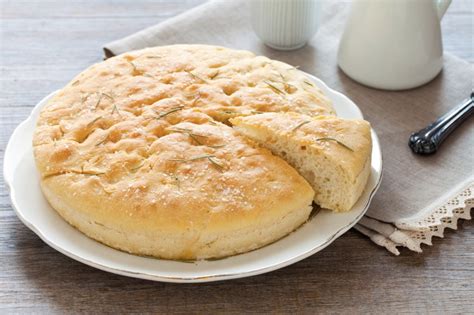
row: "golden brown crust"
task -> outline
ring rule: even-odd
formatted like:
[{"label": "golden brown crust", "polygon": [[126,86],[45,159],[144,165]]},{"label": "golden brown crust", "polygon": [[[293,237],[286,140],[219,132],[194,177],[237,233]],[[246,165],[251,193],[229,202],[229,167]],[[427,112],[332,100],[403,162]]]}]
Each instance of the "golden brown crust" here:
[{"label": "golden brown crust", "polygon": [[[313,115],[333,113],[331,105],[318,89],[304,83],[304,76],[287,65],[245,52],[210,46],[181,45],[153,48],[121,55],[91,67],[79,75],[55,96],[41,112],[33,140],[35,158],[46,197],[64,218],[90,236],[114,247],[136,253],[174,259],[219,257],[252,249],[284,236],[303,222],[309,214],[308,208],[314,193],[306,181],[284,161],[239,135],[229,127],[221,123],[236,115],[249,115],[257,111],[281,111],[296,110]],[[276,224],[271,218],[281,218],[299,211],[292,224],[268,235],[263,231],[262,240],[244,247],[237,238],[219,246],[237,246],[229,249],[204,250],[199,238],[210,233],[217,235],[257,228],[256,222],[266,223],[266,228]],[[100,228],[89,229],[86,224],[93,224],[125,233],[141,235],[146,239],[158,230],[171,237],[175,233],[187,233],[187,243],[179,250],[158,250],[157,246],[121,245],[104,232],[103,236],[98,235]],[[148,242],[160,241],[149,237]]]}]

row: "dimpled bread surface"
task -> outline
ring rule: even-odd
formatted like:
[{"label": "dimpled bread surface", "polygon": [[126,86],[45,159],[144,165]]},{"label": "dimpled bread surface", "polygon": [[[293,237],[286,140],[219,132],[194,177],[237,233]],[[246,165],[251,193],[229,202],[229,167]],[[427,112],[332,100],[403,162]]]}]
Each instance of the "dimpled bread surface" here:
[{"label": "dimpled bread surface", "polygon": [[195,259],[218,258],[250,251],[275,241],[296,229],[309,218],[314,191],[304,178],[286,162],[226,125],[232,117],[247,116],[262,112],[298,112],[309,116],[335,115],[330,102],[300,71],[286,64],[247,52],[203,45],[178,45],[153,48],[123,54],[92,66],[80,74],[53,97],[40,113],[33,139],[34,153],[43,192],[52,206],[65,220],[90,237],[112,247],[135,254],[170,259]]}]

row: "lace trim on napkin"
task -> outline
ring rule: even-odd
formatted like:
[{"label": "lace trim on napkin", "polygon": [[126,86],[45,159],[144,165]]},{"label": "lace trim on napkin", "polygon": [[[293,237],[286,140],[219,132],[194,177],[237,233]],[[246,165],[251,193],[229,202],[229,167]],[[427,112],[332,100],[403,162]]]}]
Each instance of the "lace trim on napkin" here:
[{"label": "lace trim on napkin", "polygon": [[432,227],[442,225],[445,223],[442,219],[453,217],[456,209],[465,207],[467,201],[474,198],[474,178],[470,178],[445,195],[450,197],[442,199],[436,201],[426,208],[422,210],[415,216],[395,221],[392,223],[400,229],[416,231],[426,231],[431,229]]},{"label": "lace trim on napkin", "polygon": [[355,226],[355,229],[367,236],[377,245],[382,246],[395,255],[399,255],[398,246],[403,246],[408,248],[413,251],[422,252],[421,244],[432,245],[432,239],[434,236],[443,238],[445,228],[456,230],[459,219],[471,220],[471,211],[474,206],[474,182],[471,181],[461,189],[456,196],[450,199],[440,206],[412,221],[408,220],[399,221],[392,224],[388,223],[384,223],[374,219],[365,217]]}]

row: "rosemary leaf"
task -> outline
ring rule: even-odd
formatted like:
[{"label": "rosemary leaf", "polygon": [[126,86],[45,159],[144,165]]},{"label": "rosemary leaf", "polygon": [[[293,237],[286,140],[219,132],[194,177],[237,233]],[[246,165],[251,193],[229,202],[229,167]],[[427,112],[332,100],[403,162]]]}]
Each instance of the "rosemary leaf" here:
[{"label": "rosemary leaf", "polygon": [[132,171],[136,171],[142,167],[144,166],[145,162],[144,162],[139,165],[130,169]]},{"label": "rosemary leaf", "polygon": [[310,86],[315,87],[313,86],[315,85],[310,82],[306,80],[303,81],[303,82]]},{"label": "rosemary leaf", "polygon": [[101,93],[100,93],[96,103],[94,107],[94,109],[98,109],[97,108],[99,105],[102,99],[103,94]]},{"label": "rosemary leaf", "polygon": [[219,75],[219,70],[217,70],[214,74],[209,77],[211,80],[215,78]]},{"label": "rosemary leaf", "polygon": [[111,115],[115,114],[113,113],[116,112],[120,115],[121,115],[119,110],[117,106],[116,106],[114,103],[113,108],[111,112]]},{"label": "rosemary leaf", "polygon": [[192,132],[192,130],[187,128],[178,128],[180,127],[172,128],[174,127],[166,129],[173,132],[184,133],[188,133]]},{"label": "rosemary leaf", "polygon": [[132,66],[133,70],[133,72],[137,72],[137,68],[136,64],[132,61],[128,61],[131,66]]},{"label": "rosemary leaf", "polygon": [[225,146],[225,144],[217,145],[208,145],[202,142],[199,138],[208,138],[208,136],[194,133],[193,132],[191,129],[183,128],[168,128],[167,130],[169,131],[181,133],[188,135],[189,137],[199,145],[203,145],[212,148],[220,148]]},{"label": "rosemary leaf", "polygon": [[88,127],[92,126],[95,122],[102,118],[104,116],[99,116],[97,117],[87,124]]},{"label": "rosemary leaf", "polygon": [[182,162],[193,161],[203,159],[208,159],[210,157],[214,157],[214,155],[203,154],[205,155],[200,155],[187,159],[170,159],[170,161]]},{"label": "rosemary leaf", "polygon": [[201,155],[188,159],[191,161],[202,159],[206,158],[210,158],[215,157],[214,155],[204,154],[205,155]]},{"label": "rosemary leaf", "polygon": [[212,156],[208,157],[208,160],[216,167],[221,171],[222,171],[223,167],[224,166],[220,163],[221,162],[214,157],[215,156]]},{"label": "rosemary leaf", "polygon": [[191,133],[187,133],[189,137],[199,145],[203,145],[205,144],[201,142],[198,137],[208,137],[206,136],[198,135]]},{"label": "rosemary leaf", "polygon": [[210,145],[206,144],[201,141],[200,141],[198,137],[208,138],[208,136],[191,133],[187,133],[191,139],[195,141],[198,145],[203,145],[208,147],[213,148],[215,149],[220,148],[225,146],[225,144],[217,145]]},{"label": "rosemary leaf", "polygon": [[228,114],[232,114],[233,115],[238,113],[232,110],[229,110],[225,109],[220,111],[224,112],[222,113]]},{"label": "rosemary leaf", "polygon": [[300,123],[291,129],[291,131],[295,131],[301,127],[302,126],[311,122],[312,121],[304,121]]},{"label": "rosemary leaf", "polygon": [[86,175],[94,176],[103,175],[107,173],[105,172],[99,172],[89,171],[85,170],[87,171],[82,170],[81,174]]},{"label": "rosemary leaf", "polygon": [[178,106],[173,108],[172,108],[164,112],[160,113],[157,112],[158,116],[157,119],[160,119],[170,114],[178,111],[183,109],[185,107],[183,106]]},{"label": "rosemary leaf", "polygon": [[273,90],[277,93],[280,94],[285,95],[286,93],[280,89],[276,87],[276,86],[265,80],[264,82]]},{"label": "rosemary leaf", "polygon": [[81,96],[81,105],[82,105],[86,102],[89,97],[90,97],[91,93],[87,93],[87,94]]},{"label": "rosemary leaf", "polygon": [[207,81],[199,76],[195,74],[191,71],[188,71],[186,70],[187,73],[193,77],[193,78],[201,81],[207,83]]},{"label": "rosemary leaf", "polygon": [[104,143],[104,141],[105,143],[108,137],[106,135],[106,137],[95,145],[96,146],[98,146]]},{"label": "rosemary leaf", "polygon": [[102,92],[98,92],[99,96],[96,103],[94,107],[94,109],[98,109],[97,108],[100,104],[100,103],[104,96],[112,101],[114,101],[114,98],[110,95],[106,93]]},{"label": "rosemary leaf", "polygon": [[200,155],[187,159],[170,159],[170,161],[181,162],[195,161],[197,160],[206,159],[210,162],[217,168],[221,171],[223,169],[223,165],[221,163],[215,156],[216,155],[203,154],[205,155]]},{"label": "rosemary leaf", "polygon": [[220,144],[222,145],[205,145],[211,148],[216,148],[214,149],[225,147],[225,144]]},{"label": "rosemary leaf", "polygon": [[333,141],[337,143],[347,149],[353,152],[355,151],[350,147],[338,140],[334,138],[329,137],[325,137],[323,138],[319,138],[315,140],[318,141]]},{"label": "rosemary leaf", "polygon": [[281,81],[281,84],[285,85],[284,86],[284,88],[285,92],[289,92],[290,88],[294,88],[292,89],[297,90],[297,88],[293,85],[289,83],[288,84],[280,72],[280,76],[281,76],[283,80]]},{"label": "rosemary leaf", "polygon": [[102,92],[101,94],[106,97],[110,99],[112,101],[114,101],[114,98],[110,95],[106,93],[104,93]]}]

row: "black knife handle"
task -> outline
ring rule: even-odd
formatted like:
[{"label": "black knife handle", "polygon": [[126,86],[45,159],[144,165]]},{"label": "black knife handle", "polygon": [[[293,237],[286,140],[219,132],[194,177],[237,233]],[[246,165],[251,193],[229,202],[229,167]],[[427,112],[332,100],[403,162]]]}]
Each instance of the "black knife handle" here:
[{"label": "black knife handle", "polygon": [[409,139],[409,146],[414,153],[423,155],[432,154],[436,152],[441,144],[449,134],[471,115],[474,113],[474,90],[470,97],[442,116],[425,128],[411,135]]}]

